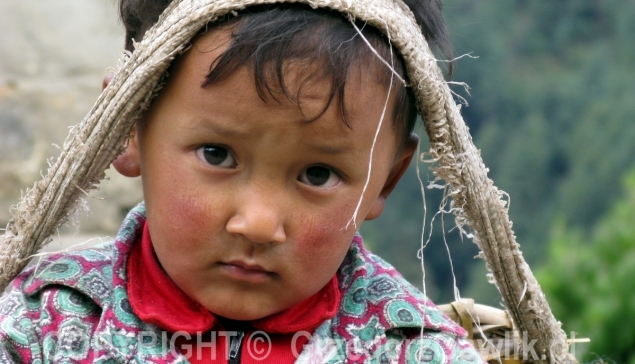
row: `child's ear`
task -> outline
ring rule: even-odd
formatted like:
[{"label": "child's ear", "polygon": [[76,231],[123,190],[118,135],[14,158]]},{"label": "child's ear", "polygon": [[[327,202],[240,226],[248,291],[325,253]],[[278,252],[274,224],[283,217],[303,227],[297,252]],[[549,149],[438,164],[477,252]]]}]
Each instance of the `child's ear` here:
[{"label": "child's ear", "polygon": [[112,163],[115,169],[121,174],[127,177],[136,177],[140,176],[140,156],[138,143],[138,139],[135,126],[131,132],[130,138],[127,140],[127,145],[123,153],[118,156]]},{"label": "child's ear", "polygon": [[107,72],[102,81],[102,91],[107,87],[114,77],[114,73],[110,72]]},{"label": "child's ear", "polygon": [[371,207],[364,220],[371,220],[380,216],[384,209],[386,199],[394,189],[401,178],[408,168],[415,152],[417,148],[419,137],[412,132],[407,141],[405,149],[396,161],[392,168],[383,188]]}]

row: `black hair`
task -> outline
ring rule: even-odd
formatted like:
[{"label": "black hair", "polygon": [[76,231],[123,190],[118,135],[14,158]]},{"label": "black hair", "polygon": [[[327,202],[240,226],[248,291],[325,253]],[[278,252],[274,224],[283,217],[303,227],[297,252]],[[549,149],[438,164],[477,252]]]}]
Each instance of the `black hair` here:
[{"label": "black hair", "polygon": [[[125,48],[131,52],[133,49],[133,40],[139,42],[147,30],[157,22],[160,15],[171,2],[173,0],[119,0],[119,10],[120,18],[125,28],[126,32]],[[433,50],[437,50],[447,59],[452,59],[453,52],[442,15],[442,5],[441,0],[403,0],[413,13],[418,24],[425,38]],[[451,69],[448,69],[448,76],[451,76]]]},{"label": "black hair", "polygon": [[[273,92],[281,90],[286,97],[297,102],[297,95],[291,95],[284,84],[284,66],[288,60],[310,61],[311,65],[319,64],[305,78],[317,77],[332,80],[330,97],[323,111],[335,100],[338,104],[342,118],[349,126],[344,101],[344,93],[347,76],[353,67],[365,64],[364,71],[371,72],[374,79],[387,88],[392,80],[397,97],[393,111],[394,119],[393,123],[399,149],[404,147],[416,121],[416,107],[412,91],[392,76],[392,71],[386,66],[381,64],[347,18],[340,13],[324,9],[313,9],[303,4],[283,4],[251,6],[237,15],[228,15],[211,24],[201,32],[222,27],[231,27],[231,45],[210,67],[210,71],[202,85],[204,87],[223,80],[228,77],[241,67],[246,66],[253,71],[258,92],[261,98],[277,99]],[[147,30],[157,21],[160,14],[172,0],[120,0],[120,15],[126,29],[126,49],[133,52],[133,40],[139,42]],[[405,0],[406,4],[411,8],[429,44],[450,59],[452,55],[441,13],[441,4],[439,0]],[[377,28],[356,21],[358,29],[383,59],[390,61],[392,56],[393,69],[402,79],[406,80],[404,61],[399,53],[393,51],[386,37]]]}]

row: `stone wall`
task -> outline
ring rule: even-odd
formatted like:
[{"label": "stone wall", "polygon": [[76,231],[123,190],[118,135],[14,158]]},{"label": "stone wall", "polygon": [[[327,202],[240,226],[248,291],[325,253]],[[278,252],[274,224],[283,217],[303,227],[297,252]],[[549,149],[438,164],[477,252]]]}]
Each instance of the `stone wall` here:
[{"label": "stone wall", "polygon": [[[115,66],[123,44],[123,28],[117,19],[116,0],[1,0],[0,5],[0,227],[4,227],[11,217],[10,206],[18,202],[22,190],[33,185],[47,169],[47,159],[58,155],[59,151],[55,145],[62,145],[70,127],[80,121],[89,110],[100,93],[102,80],[109,67]],[[88,233],[114,234],[125,211],[142,199],[138,180],[124,178],[109,170],[110,180],[102,182],[100,189],[87,198],[92,213],[81,218],[81,232]]]}]

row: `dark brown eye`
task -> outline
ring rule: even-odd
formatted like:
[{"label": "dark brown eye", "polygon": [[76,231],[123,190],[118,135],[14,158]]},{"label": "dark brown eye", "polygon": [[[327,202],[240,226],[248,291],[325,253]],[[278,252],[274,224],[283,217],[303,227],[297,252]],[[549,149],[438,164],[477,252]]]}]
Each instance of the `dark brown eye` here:
[{"label": "dark brown eye", "polygon": [[335,172],[334,172],[329,168],[322,166],[312,166],[305,169],[298,178],[299,181],[306,184],[314,187],[325,188],[330,188],[336,186],[340,181],[340,179]]},{"label": "dark brown eye", "polygon": [[221,146],[211,145],[207,145],[197,149],[196,153],[200,160],[208,164],[219,167],[228,168],[232,168],[236,167],[236,163],[235,159],[230,151],[226,148]]}]

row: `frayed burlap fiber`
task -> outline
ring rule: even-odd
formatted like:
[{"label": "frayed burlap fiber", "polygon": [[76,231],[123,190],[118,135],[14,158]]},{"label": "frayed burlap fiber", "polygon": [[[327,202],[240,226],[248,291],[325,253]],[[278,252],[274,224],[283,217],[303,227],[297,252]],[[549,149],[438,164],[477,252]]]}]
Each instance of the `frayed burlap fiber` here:
[{"label": "frayed burlap fiber", "polygon": [[[569,363],[566,337],[552,313],[515,240],[502,194],[487,176],[487,171],[466,127],[434,57],[408,8],[399,0],[329,0],[317,1],[303,0],[296,2],[339,11],[354,19],[365,21],[383,31],[403,56],[430,142],[429,154],[435,162],[432,168],[437,177],[446,182],[458,225],[469,227],[513,319],[517,329],[528,336],[528,340],[536,339],[535,349],[539,356],[537,362]],[[114,158],[122,152],[130,131],[136,119],[160,89],[162,78],[174,57],[185,49],[194,35],[209,22],[220,16],[253,5],[280,2],[257,0],[175,0],[163,14],[158,24],[149,31],[133,53],[124,55],[114,78],[85,118],[69,134],[59,158],[51,164],[45,177],[28,190],[15,208],[14,215],[0,239],[0,288],[4,288],[26,265],[30,257],[49,241],[49,237],[72,213],[80,199],[95,187]]]}]

